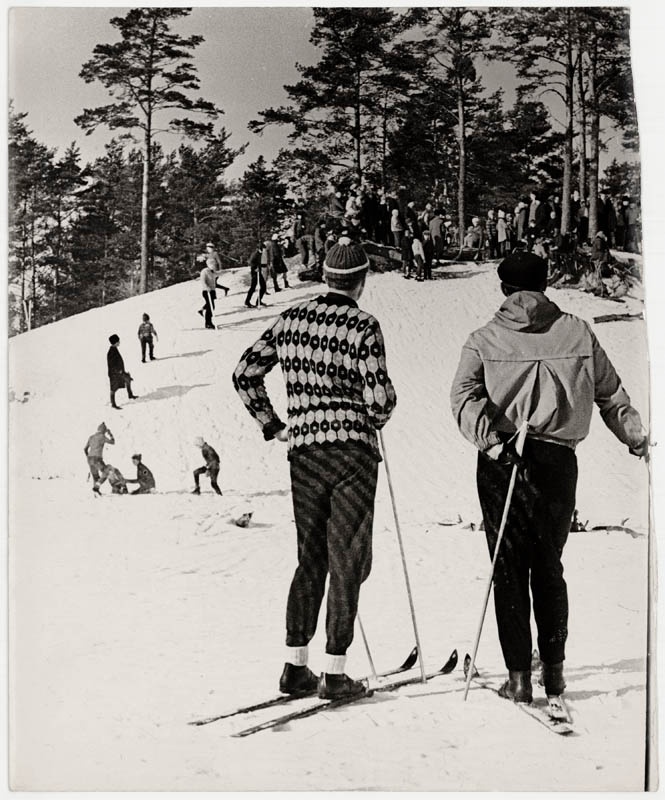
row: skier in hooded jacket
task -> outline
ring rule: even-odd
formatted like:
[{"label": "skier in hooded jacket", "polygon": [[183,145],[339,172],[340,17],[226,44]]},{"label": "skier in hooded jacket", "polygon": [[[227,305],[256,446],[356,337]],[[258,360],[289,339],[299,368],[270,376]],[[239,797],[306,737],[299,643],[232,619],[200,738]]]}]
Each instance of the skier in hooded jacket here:
[{"label": "skier in hooded jacket", "polygon": [[[490,556],[494,553],[513,465],[518,464],[518,475],[494,572],[494,603],[501,646],[509,677],[499,691],[503,697],[528,704],[532,699],[531,668],[530,585],[546,694],[560,696],[565,688],[563,669],[567,636],[568,600],[561,559],[574,512],[577,476],[576,445],[587,436],[595,402],[606,425],[634,456],[648,456],[648,442],[638,412],[633,408],[614,367],[586,321],[566,313],[546,297],[547,261],[522,249],[511,254],[500,263],[498,273],[506,299],[491,321],[471,334],[465,344],[451,390],[451,408],[462,434],[478,449],[477,486]],[[515,434],[525,421],[528,426],[522,457],[514,451]]]}]

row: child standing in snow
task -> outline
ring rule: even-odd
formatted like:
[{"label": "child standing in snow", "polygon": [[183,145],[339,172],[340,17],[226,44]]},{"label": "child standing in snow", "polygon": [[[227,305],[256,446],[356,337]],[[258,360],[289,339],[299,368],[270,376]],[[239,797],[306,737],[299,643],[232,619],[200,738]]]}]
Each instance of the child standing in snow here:
[{"label": "child standing in snow", "polygon": [[156,330],[150,321],[150,317],[145,312],[142,316],[142,322],[138,329],[138,337],[141,345],[142,363],[145,363],[146,359],[146,349],[148,350],[150,360],[154,360],[154,347],[153,338],[158,341],[158,336]]},{"label": "child standing in snow", "polygon": [[105,471],[106,465],[103,459],[103,449],[106,444],[115,444],[115,440],[111,432],[106,426],[103,421],[98,427],[96,432],[90,436],[84,448],[84,452],[87,458],[90,474],[93,479],[93,492],[100,494],[99,488],[106,478],[104,471]]},{"label": "child standing in snow", "polygon": [[[281,692],[288,694],[317,690],[322,699],[364,694],[367,687],[345,674],[346,651],[352,642],[361,584],[370,574],[374,503],[380,455],[377,432],[389,420],[397,400],[387,372],[383,337],[378,320],[358,307],[370,263],[363,248],[343,235],[326,255],[324,277],[329,286],[328,294],[306,300],[282,312],[260,338],[244,352],[233,374],[234,387],[251,415],[259,422],[265,440],[287,441],[298,548],[298,565],[291,583],[286,610],[286,635],[287,657],[279,685]],[[314,635],[328,575],[326,667],[319,680],[308,667],[308,644]],[[277,415],[266,392],[265,375],[280,363],[288,397],[288,427]]]},{"label": "child standing in snow", "polygon": [[217,483],[217,479],[220,469],[220,460],[218,455],[214,449],[204,441],[203,437],[196,437],[194,444],[201,449],[206,465],[196,469],[193,473],[195,484],[195,488],[192,493],[198,495],[200,494],[200,488],[199,479],[201,475],[207,474],[210,479],[211,486],[218,495],[223,495]]}]

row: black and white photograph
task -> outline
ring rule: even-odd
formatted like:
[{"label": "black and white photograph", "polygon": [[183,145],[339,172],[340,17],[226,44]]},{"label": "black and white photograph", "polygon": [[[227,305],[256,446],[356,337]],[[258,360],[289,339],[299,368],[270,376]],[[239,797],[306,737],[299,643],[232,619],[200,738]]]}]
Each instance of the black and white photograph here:
[{"label": "black and white photograph", "polygon": [[623,4],[371,5],[14,5],[7,11],[7,715],[8,789],[25,792],[407,792],[638,792],[658,790],[657,538],[658,436],[656,377],[665,366],[662,325],[663,257],[662,89],[654,96],[664,16],[637,0]]}]

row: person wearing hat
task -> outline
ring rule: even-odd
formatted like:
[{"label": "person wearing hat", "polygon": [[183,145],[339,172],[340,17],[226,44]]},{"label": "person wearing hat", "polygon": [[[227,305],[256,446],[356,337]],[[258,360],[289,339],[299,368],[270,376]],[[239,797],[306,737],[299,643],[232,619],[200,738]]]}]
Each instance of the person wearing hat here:
[{"label": "person wearing hat", "polygon": [[98,427],[96,432],[91,435],[88,439],[84,449],[93,483],[92,491],[97,494],[101,494],[99,486],[106,480],[105,469],[106,465],[103,458],[103,449],[106,444],[114,445],[115,441],[114,436],[103,421]]},{"label": "person wearing hat", "polygon": [[266,292],[266,282],[262,270],[262,258],[264,251],[264,243],[259,241],[256,248],[252,253],[249,259],[250,272],[251,280],[249,289],[245,299],[245,306],[252,309],[254,306],[251,301],[252,296],[255,290],[257,291],[257,306],[261,305],[262,298]]},{"label": "person wearing hat", "polygon": [[141,454],[133,454],[132,461],[137,470],[137,479],[126,479],[127,484],[134,483],[138,484],[138,488],[134,490],[131,494],[135,495],[138,494],[152,493],[155,489],[156,483],[153,475],[150,469],[143,463]]},{"label": "person wearing hat", "polygon": [[[499,693],[505,698],[527,703],[532,701],[531,666],[530,583],[545,693],[560,696],[565,688],[563,668],[567,635],[568,600],[561,559],[574,514],[577,471],[575,447],[588,435],[594,401],[605,424],[634,456],[647,456],[648,442],[638,413],[633,407],[610,360],[587,322],[562,310],[546,296],[547,262],[534,254],[521,249],[508,255],[497,269],[505,301],[487,324],[470,335],[464,345],[450,395],[453,414],[463,436],[478,449],[477,486],[490,556],[494,551],[514,463],[519,471],[494,574],[494,601],[500,642],[509,676]],[[516,454],[515,434],[525,422],[528,427],[522,455]]]},{"label": "person wearing hat", "polygon": [[201,475],[207,474],[210,479],[211,486],[218,496],[223,494],[218,485],[217,480],[220,469],[220,460],[217,452],[199,436],[194,439],[194,444],[201,449],[202,455],[205,461],[205,466],[196,469],[193,473],[195,484],[195,488],[192,493],[200,496],[200,486],[199,479]]},{"label": "person wearing hat", "polygon": [[137,395],[133,394],[131,386],[132,378],[130,374],[125,370],[124,361],[118,349],[120,338],[116,333],[109,337],[110,347],[107,353],[107,364],[110,387],[110,399],[112,408],[116,409],[120,409],[115,400],[115,393],[118,389],[125,388],[129,399],[137,399]]},{"label": "person wearing hat", "polygon": [[[378,320],[358,307],[370,263],[362,247],[343,236],[326,253],[324,276],[330,291],[284,310],[258,340],[244,352],[233,374],[233,384],[251,416],[256,419],[266,440],[276,439],[287,444],[298,547],[298,562],[288,596],[286,612],[286,662],[278,685],[285,694],[317,691],[321,698],[333,698],[366,693],[366,686],[345,673],[346,653],[352,642],[361,584],[370,573],[372,554],[372,529],[375,493],[380,456],[377,433],[391,417],[397,399],[387,371],[383,337]],[[314,635],[328,576],[329,580],[326,622],[326,665],[319,679],[308,667],[308,644]],[[288,425],[279,418],[265,388],[265,375],[279,362],[285,383],[288,408]]]},{"label": "person wearing hat", "polygon": [[212,270],[215,275],[215,288],[221,288],[225,293],[225,297],[228,295],[229,287],[220,284],[217,277],[222,270],[222,264],[221,259],[213,242],[207,242],[206,245],[205,261],[207,266]]},{"label": "person wearing hat", "polygon": [[283,255],[278,233],[273,233],[271,239],[268,244],[268,277],[272,278],[274,291],[277,292],[281,291],[277,281],[277,275],[283,275],[284,288],[289,288],[287,277],[287,267]]}]

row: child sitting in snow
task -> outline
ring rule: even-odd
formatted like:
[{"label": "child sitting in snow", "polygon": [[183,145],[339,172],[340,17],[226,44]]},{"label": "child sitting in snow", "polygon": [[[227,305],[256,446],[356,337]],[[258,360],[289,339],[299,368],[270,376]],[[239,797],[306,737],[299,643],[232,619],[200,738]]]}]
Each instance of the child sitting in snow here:
[{"label": "child sitting in snow", "polygon": [[107,464],[103,471],[104,477],[109,483],[112,489],[112,494],[127,494],[128,492],[126,481],[121,472],[116,468],[109,464]]}]

